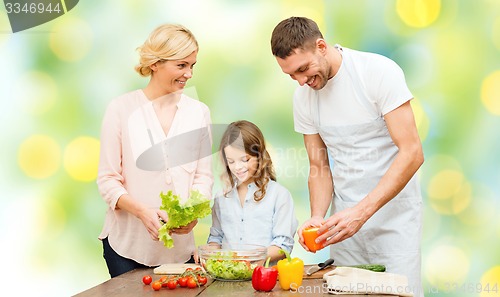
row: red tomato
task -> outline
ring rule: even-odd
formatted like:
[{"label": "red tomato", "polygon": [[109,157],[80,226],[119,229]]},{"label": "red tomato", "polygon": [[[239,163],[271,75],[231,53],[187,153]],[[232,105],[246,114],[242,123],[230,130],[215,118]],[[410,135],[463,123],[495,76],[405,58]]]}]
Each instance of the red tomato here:
[{"label": "red tomato", "polygon": [[198,267],[194,270],[196,271],[200,271],[203,269],[200,267]]},{"label": "red tomato", "polygon": [[191,277],[190,276],[187,282],[187,287],[190,288],[196,288],[198,285],[195,279]]},{"label": "red tomato", "polygon": [[186,277],[182,277],[178,279],[178,282],[179,286],[184,287],[188,286],[187,285],[188,278]]},{"label": "red tomato", "polygon": [[188,269],[187,267],[185,271],[192,271],[193,269],[189,267]]},{"label": "red tomato", "polygon": [[175,289],[177,286],[177,281],[174,279],[169,280],[167,283],[166,282],[168,289]]},{"label": "red tomato", "polygon": [[197,279],[199,284],[202,286],[206,284],[207,282],[207,278],[203,276],[199,275]]},{"label": "red tomato", "polygon": [[161,289],[162,285],[162,283],[158,281],[156,281],[152,283],[152,287],[155,291],[159,291]]},{"label": "red tomato", "polygon": [[152,277],[149,275],[145,275],[142,279],[142,280],[145,285],[149,285],[152,281]]}]

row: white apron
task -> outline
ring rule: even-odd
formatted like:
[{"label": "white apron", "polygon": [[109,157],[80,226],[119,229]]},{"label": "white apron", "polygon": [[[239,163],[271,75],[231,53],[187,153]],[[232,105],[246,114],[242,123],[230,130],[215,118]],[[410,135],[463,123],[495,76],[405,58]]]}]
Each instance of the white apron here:
[{"label": "white apron", "polygon": [[[388,272],[402,274],[408,277],[410,288],[394,288],[394,290],[411,290],[415,296],[424,296],[421,284],[421,252],[420,245],[422,229],[422,200],[419,185],[415,175],[400,193],[373,215],[353,237],[331,246],[330,253],[335,260],[335,264],[340,266],[360,264],[382,264],[386,266]],[[354,206],[368,194],[375,187],[391,165],[398,151],[391,138],[383,118],[377,115],[377,120],[368,123],[348,126],[322,126],[320,116],[321,100],[316,96],[316,107],[313,118],[322,139],[328,148],[330,157],[333,161],[333,173],[334,191],[331,214],[335,213]],[[349,73],[353,84],[361,88],[356,88],[358,95],[367,106],[369,110],[373,110],[368,101],[366,93],[360,80],[354,73]]]}]

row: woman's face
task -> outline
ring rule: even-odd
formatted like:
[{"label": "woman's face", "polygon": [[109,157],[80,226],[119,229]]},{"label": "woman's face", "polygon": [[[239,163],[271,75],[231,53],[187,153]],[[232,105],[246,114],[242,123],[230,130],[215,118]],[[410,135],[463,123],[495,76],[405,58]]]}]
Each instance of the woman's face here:
[{"label": "woman's face", "polygon": [[224,152],[226,157],[227,164],[231,172],[237,179],[239,184],[246,185],[254,181],[254,175],[257,169],[258,163],[257,158],[249,155],[245,151],[230,145],[224,148]]},{"label": "woman's face", "polygon": [[185,86],[187,81],[192,77],[193,73],[193,68],[196,62],[197,51],[195,51],[183,59],[175,60],[168,60],[160,62],[155,63],[156,67],[152,67],[153,71],[152,79],[159,85],[163,92],[167,93],[171,93],[183,90]]}]

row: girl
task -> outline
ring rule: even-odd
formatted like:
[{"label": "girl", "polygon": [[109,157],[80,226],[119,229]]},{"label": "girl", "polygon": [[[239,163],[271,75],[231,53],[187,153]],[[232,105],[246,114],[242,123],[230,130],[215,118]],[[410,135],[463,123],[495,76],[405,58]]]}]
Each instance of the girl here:
[{"label": "girl", "polygon": [[221,155],[225,170],[222,177],[225,188],[224,193],[215,197],[212,215],[212,225],[207,243],[228,246],[239,244],[254,244],[266,246],[268,255],[273,262],[285,257],[279,253],[280,248],[291,252],[294,244],[294,236],[298,223],[294,213],[293,200],[288,190],[276,182],[276,178],[271,159],[266,149],[263,134],[257,126],[247,121],[238,121],[230,124],[223,135],[220,146]]}]

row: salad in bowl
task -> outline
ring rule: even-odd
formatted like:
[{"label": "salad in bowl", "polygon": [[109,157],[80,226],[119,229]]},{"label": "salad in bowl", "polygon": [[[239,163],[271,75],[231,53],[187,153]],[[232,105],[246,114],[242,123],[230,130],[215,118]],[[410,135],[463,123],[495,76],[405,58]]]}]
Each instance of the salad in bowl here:
[{"label": "salad in bowl", "polygon": [[228,281],[242,281],[251,280],[254,268],[264,263],[267,256],[267,248],[263,246],[244,244],[236,244],[229,247],[208,244],[199,247],[199,254],[200,262],[206,272],[212,277],[219,280]]}]

